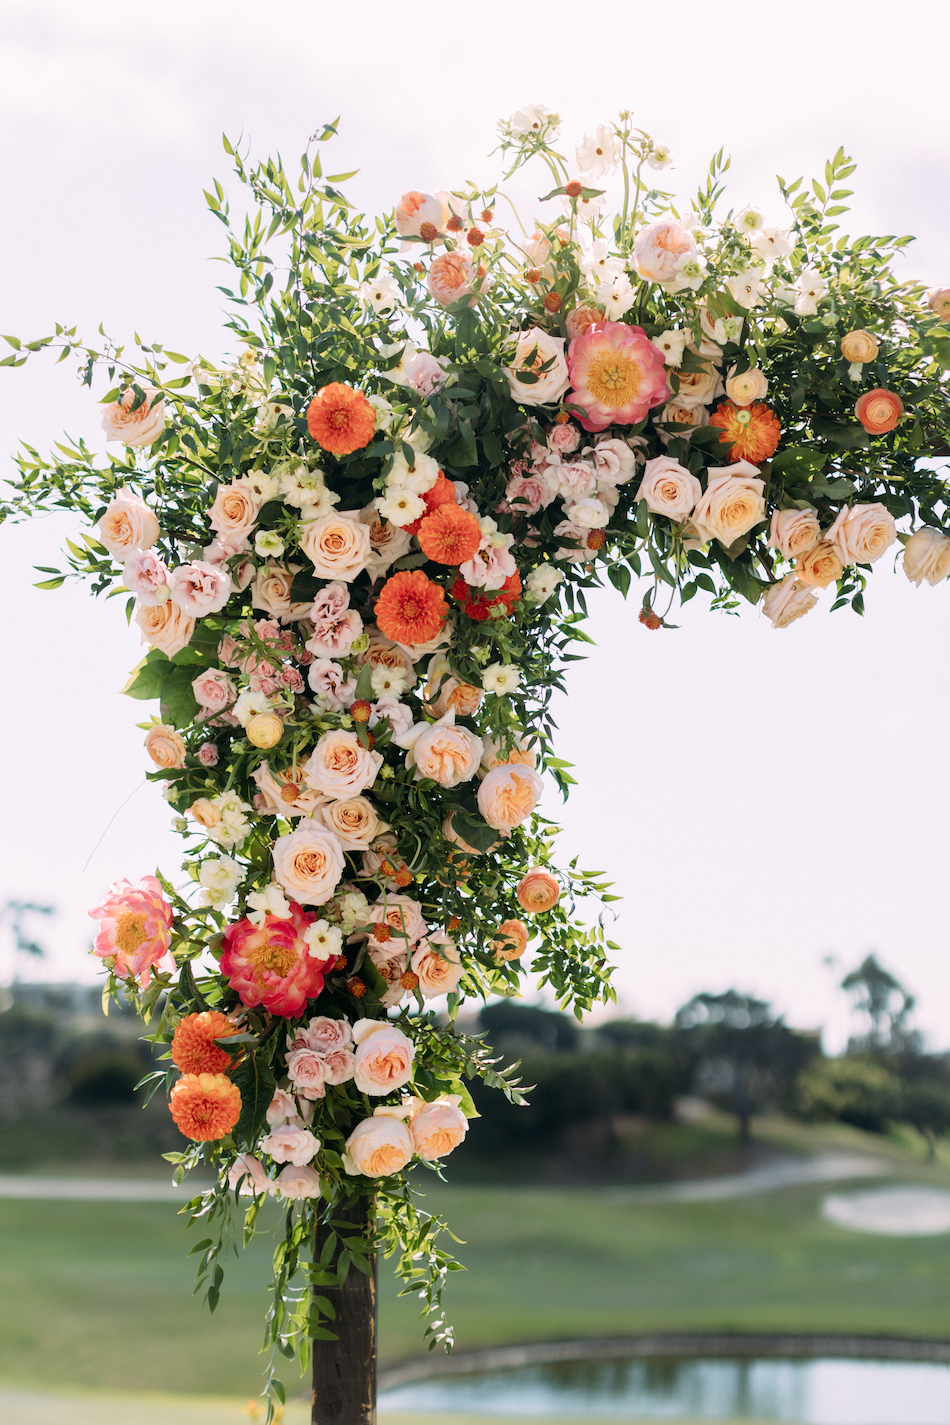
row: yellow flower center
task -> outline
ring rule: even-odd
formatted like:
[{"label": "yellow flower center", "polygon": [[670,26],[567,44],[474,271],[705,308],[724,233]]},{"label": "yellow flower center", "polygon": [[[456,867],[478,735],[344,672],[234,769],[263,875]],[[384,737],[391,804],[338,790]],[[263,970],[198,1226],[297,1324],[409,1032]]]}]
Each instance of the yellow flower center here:
[{"label": "yellow flower center", "polygon": [[250,947],[247,952],[247,958],[261,972],[270,971],[281,977],[286,977],[296,963],[298,956],[294,946],[268,940],[263,932],[258,942]]},{"label": "yellow flower center", "polygon": [[638,363],[611,350],[607,350],[592,359],[586,382],[587,388],[596,400],[610,408],[625,406],[637,396],[640,385],[641,371]]},{"label": "yellow flower center", "polygon": [[750,424],[752,418],[751,413],[747,410],[741,410],[736,413],[735,420],[740,426],[744,427]]},{"label": "yellow flower center", "polygon": [[115,942],[118,949],[125,954],[133,954],[148,938],[145,927],[146,923],[145,913],[124,912],[117,919],[115,931]]}]

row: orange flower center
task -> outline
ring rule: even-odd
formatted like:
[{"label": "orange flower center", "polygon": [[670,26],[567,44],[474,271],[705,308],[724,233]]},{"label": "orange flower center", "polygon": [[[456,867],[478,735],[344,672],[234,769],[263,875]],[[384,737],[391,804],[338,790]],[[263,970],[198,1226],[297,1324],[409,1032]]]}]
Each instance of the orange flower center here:
[{"label": "orange flower center", "polygon": [[609,350],[595,356],[591,362],[586,381],[587,388],[596,400],[609,407],[623,407],[636,398],[640,387],[641,371],[638,363]]},{"label": "orange flower center", "polygon": [[115,931],[115,942],[118,949],[125,954],[133,954],[148,938],[146,930],[146,917],[144,913],[124,912],[117,919]]},{"label": "orange flower center", "polygon": [[271,972],[283,978],[289,974],[297,962],[297,954],[295,946],[268,939],[266,931],[261,931],[247,950],[247,958],[257,969],[259,973]]}]

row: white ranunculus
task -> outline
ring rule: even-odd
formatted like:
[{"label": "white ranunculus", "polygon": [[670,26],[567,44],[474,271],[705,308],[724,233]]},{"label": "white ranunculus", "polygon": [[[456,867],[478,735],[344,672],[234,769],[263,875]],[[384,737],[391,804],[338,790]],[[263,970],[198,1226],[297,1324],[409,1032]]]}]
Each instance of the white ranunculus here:
[{"label": "white ranunculus", "polygon": [[609,511],[605,503],[599,497],[591,496],[565,506],[565,515],[573,523],[587,529],[600,529],[605,527],[609,519]]},{"label": "white ranunculus", "polygon": [[748,205],[737,213],[733,219],[734,226],[743,233],[751,234],[764,228],[764,214],[753,206]]}]

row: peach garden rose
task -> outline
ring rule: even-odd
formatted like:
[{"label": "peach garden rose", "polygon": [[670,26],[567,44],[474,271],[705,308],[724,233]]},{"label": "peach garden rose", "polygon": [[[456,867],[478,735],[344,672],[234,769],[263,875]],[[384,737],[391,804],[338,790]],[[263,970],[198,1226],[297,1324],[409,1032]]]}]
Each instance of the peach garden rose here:
[{"label": "peach garden rose", "polygon": [[273,847],[274,868],[277,879],[289,897],[305,905],[322,905],[330,899],[343,873],[343,852],[338,838],[328,829],[305,823],[291,833],[277,839]]},{"label": "peach garden rose", "polygon": [[950,576],[950,538],[942,531],[925,525],[913,533],[905,542],[902,565],[906,575],[918,588],[924,580],[933,587]]},{"label": "peach garden rose", "polygon": [[143,500],[126,488],[122,488],[112,500],[97,524],[97,536],[99,541],[118,562],[123,563],[135,552],[149,550],[158,538],[160,533],[159,523],[153,512]]},{"label": "peach garden rose", "polygon": [[155,388],[146,385],[141,388],[144,398],[133,411],[138,399],[133,389],[129,388],[119,400],[106,406],[101,424],[108,441],[116,441],[132,447],[142,447],[152,445],[158,439],[165,427],[164,404]]}]

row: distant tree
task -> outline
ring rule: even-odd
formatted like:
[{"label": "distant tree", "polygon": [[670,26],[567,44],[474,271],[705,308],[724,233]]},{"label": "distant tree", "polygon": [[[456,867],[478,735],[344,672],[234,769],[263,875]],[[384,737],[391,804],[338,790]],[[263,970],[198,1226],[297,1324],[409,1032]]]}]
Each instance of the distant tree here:
[{"label": "distant tree", "polygon": [[26,923],[27,918],[34,915],[50,916],[55,913],[55,907],[10,899],[0,910],[0,924],[8,924],[13,945],[13,970],[12,979],[15,985],[19,977],[20,956],[39,958],[45,954],[45,949],[39,941],[28,929]]},{"label": "distant tree", "polygon": [[898,1075],[873,1057],[848,1054],[834,1058],[818,1059],[807,1065],[799,1077],[796,1088],[797,1107],[804,1118],[815,1120],[831,1118],[871,1133],[886,1133],[892,1122],[900,1118],[902,1106],[902,1085]]},{"label": "distant tree", "polygon": [[781,1018],[773,1016],[768,1003],[730,989],[723,994],[699,993],[677,1012],[674,1025],[696,1065],[699,1082],[723,1096],[736,1116],[741,1142],[750,1142],[752,1116],[788,1092],[800,1070],[820,1050],[816,1039],[792,1031]]},{"label": "distant tree", "polygon": [[879,963],[875,955],[870,953],[856,969],[847,974],[841,983],[841,988],[851,993],[856,1011],[865,1020],[866,1032],[849,1040],[849,1052],[893,1054],[908,1050],[920,1051],[921,1035],[908,1027],[907,1020],[916,1003],[915,999],[895,977]]},{"label": "distant tree", "polygon": [[480,1025],[486,1031],[489,1043],[500,1052],[519,1052],[523,1049],[540,1048],[549,1052],[573,1051],[579,1047],[581,1031],[576,1021],[570,1016],[508,999],[484,1007],[479,1016]]}]

